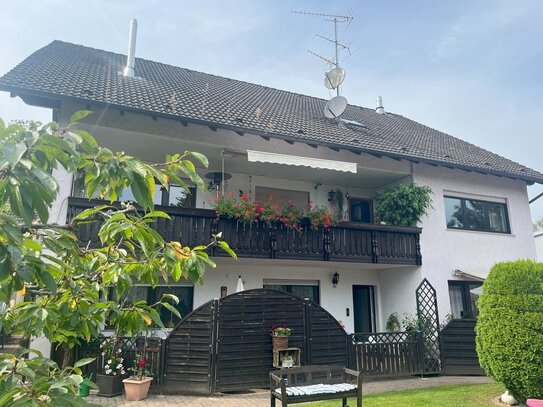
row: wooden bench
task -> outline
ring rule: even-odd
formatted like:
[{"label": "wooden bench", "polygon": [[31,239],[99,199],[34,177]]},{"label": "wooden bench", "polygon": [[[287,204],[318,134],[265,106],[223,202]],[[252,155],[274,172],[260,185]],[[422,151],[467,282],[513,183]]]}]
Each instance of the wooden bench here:
[{"label": "wooden bench", "polygon": [[357,407],[362,407],[362,377],[359,372],[339,366],[323,366],[313,365],[286,369],[282,369],[270,372],[270,387],[271,407],[275,407],[277,398],[281,403],[281,407],[285,407],[291,404],[316,401],[336,399],[342,399],[342,406],[347,407],[347,397],[356,397],[357,401]]}]

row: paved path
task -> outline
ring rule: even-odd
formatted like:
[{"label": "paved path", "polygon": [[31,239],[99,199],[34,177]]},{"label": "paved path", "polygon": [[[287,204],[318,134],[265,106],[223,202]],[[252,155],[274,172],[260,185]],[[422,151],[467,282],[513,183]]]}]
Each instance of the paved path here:
[{"label": "paved path", "polygon": [[[253,390],[255,391],[232,394],[220,394],[209,397],[195,396],[169,395],[151,395],[146,399],[139,402],[129,402],[122,396],[111,398],[97,397],[92,395],[86,400],[106,407],[167,407],[171,406],[196,407],[267,407],[270,405],[269,398],[269,391],[263,390]],[[379,393],[392,390],[396,390],[431,387],[435,386],[455,384],[474,384],[489,383],[493,382],[488,378],[484,377],[441,376],[430,378],[412,378],[382,381],[371,381],[364,384],[363,394]]]}]

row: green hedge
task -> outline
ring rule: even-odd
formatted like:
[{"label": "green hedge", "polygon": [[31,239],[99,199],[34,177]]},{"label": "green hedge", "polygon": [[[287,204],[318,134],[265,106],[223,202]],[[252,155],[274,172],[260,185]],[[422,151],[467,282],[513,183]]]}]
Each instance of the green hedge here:
[{"label": "green hedge", "polygon": [[519,401],[524,402],[526,398],[543,398],[543,263],[535,263],[529,260],[521,260],[515,262],[499,263],[494,266],[484,284],[482,293],[478,301],[480,311],[476,327],[477,350],[481,365],[488,375],[504,385]]}]

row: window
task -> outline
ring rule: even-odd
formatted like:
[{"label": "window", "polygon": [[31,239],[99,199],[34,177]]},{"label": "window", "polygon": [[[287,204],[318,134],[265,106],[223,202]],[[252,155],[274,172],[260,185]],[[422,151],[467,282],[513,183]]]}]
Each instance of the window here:
[{"label": "window", "polygon": [[269,280],[265,279],[263,283],[263,288],[276,290],[285,292],[301,298],[307,298],[317,304],[321,303],[320,302],[319,282],[310,280]]},{"label": "window", "polygon": [[[169,190],[164,189],[157,185],[153,201],[155,205],[171,206],[187,208],[194,208],[196,205],[196,187],[189,187],[189,193],[186,192],[184,188],[176,185],[170,185]],[[125,189],[119,198],[119,201],[135,201],[134,197],[130,189]]]},{"label": "window", "polygon": [[475,319],[478,315],[478,309],[476,303],[481,291],[482,282],[466,281],[449,281],[449,293],[451,309],[451,315],[453,319]]},{"label": "window", "polygon": [[[170,304],[180,313],[182,318],[189,314],[193,309],[193,286],[173,286],[159,285],[154,288],[144,285],[137,285],[131,289],[127,296],[127,302],[132,303],[139,300],[145,300],[149,304],[153,304],[159,301],[164,294],[173,294],[179,298],[179,304]],[[160,307],[158,310],[160,317],[166,328],[172,328],[179,322],[179,318],[175,316],[172,312],[168,310],[164,307]],[[109,299],[114,299],[112,294]]]},{"label": "window", "polygon": [[371,200],[364,199],[350,198],[349,201],[349,206],[350,220],[354,222],[362,222],[369,223],[373,221],[373,206]]},{"label": "window", "polygon": [[280,202],[278,201],[291,202],[298,208],[303,209],[307,207],[309,203],[309,192],[290,190],[271,188],[257,186],[255,189],[255,199],[261,201],[267,200],[270,197],[272,197],[273,201]]},{"label": "window", "polygon": [[[187,208],[192,208],[196,207],[196,187],[189,187],[189,193],[183,188],[177,185],[170,185],[169,190],[162,188],[157,184],[152,202],[156,205],[171,206]],[[72,197],[85,197],[84,185],[84,177],[82,171],[75,176],[72,188]],[[121,201],[135,201],[135,199],[131,189],[125,189],[121,194],[118,200]],[[98,194],[96,194],[94,198],[98,198]]]},{"label": "window", "polygon": [[510,233],[510,229],[506,203],[498,202],[494,202],[449,196],[445,196],[445,212],[447,228],[502,233]]}]

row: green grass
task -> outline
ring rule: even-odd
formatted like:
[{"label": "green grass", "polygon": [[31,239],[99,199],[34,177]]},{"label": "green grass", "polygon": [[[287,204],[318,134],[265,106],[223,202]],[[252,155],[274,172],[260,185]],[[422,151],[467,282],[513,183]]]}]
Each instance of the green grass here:
[{"label": "green grass", "polygon": [[[492,399],[503,393],[503,386],[499,384],[482,384],[480,385],[458,385],[440,386],[431,388],[395,391],[364,396],[363,401],[363,407],[453,407],[451,406],[471,407],[494,406]],[[341,400],[333,400],[324,402],[301,404],[299,406],[310,407],[337,407],[341,406]],[[349,399],[349,406],[356,406],[356,399]]]}]

